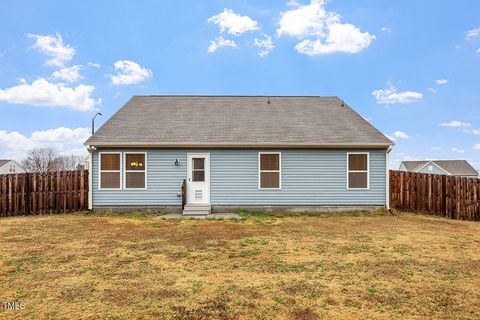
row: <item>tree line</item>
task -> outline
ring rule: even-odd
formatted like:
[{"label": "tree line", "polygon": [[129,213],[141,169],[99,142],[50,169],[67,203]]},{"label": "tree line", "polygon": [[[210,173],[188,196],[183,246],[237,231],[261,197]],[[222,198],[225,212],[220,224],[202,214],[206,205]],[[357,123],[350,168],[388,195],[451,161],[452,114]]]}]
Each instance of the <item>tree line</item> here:
[{"label": "tree line", "polygon": [[40,148],[38,147],[32,149],[27,152],[25,159],[21,161],[23,168],[28,172],[45,173],[55,171],[61,171],[84,170],[87,158],[86,156],[72,155],[61,155],[54,147],[44,147]]}]

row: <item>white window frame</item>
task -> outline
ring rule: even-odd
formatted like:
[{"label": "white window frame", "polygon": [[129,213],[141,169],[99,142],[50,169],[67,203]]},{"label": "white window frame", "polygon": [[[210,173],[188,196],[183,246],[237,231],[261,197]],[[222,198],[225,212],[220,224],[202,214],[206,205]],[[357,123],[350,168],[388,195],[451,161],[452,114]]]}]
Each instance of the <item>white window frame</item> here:
[{"label": "white window frame", "polygon": [[[122,188],[122,152],[99,152],[98,155],[98,190],[121,190]],[[101,167],[101,158],[103,154],[118,154],[119,156],[119,170],[102,170]],[[120,181],[119,182],[119,187],[117,188],[102,188],[101,186],[101,182],[102,172],[111,172],[115,173],[118,172]]]},{"label": "white window frame", "polygon": [[[123,173],[123,189],[126,190],[147,190],[147,185],[148,187],[147,180],[147,173],[148,169],[147,158],[147,152],[137,152],[131,151],[129,152],[124,152],[123,155],[123,167],[122,165]],[[143,171],[145,175],[145,187],[143,188],[127,188],[126,183],[126,173],[129,172],[143,172],[139,170],[127,170],[126,167],[127,163],[126,162],[126,156],[130,154],[143,154],[145,159],[144,162],[145,168]]]},{"label": "white window frame", "polygon": [[[282,159],[281,152],[258,152],[258,190],[281,190],[282,188]],[[262,188],[261,185],[261,172],[278,172],[279,174],[279,187],[277,188]],[[261,155],[263,155],[264,154],[278,154],[279,158],[279,170],[261,170]]]},{"label": "white window frame", "polygon": [[[346,188],[348,190],[369,190],[370,188],[370,169],[369,152],[347,152],[346,163],[346,183],[347,181]],[[351,172],[360,172],[367,173],[367,187],[365,188],[350,188],[349,185],[349,173]],[[366,155],[367,157],[367,170],[349,170],[349,156],[351,155]]]}]

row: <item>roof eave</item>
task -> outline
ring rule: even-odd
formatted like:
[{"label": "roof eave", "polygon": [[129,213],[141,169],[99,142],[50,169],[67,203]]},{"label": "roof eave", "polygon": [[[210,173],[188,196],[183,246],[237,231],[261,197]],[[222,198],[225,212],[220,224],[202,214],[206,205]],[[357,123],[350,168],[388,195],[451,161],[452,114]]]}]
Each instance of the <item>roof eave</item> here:
[{"label": "roof eave", "polygon": [[118,143],[106,142],[90,142],[86,141],[85,145],[99,147],[113,147],[117,148],[126,147],[133,148],[131,147],[142,148],[207,148],[205,147],[214,148],[293,148],[332,148],[336,149],[347,148],[361,148],[384,149],[390,148],[394,144],[386,143],[323,143],[319,144],[311,143],[153,143],[131,142]]}]

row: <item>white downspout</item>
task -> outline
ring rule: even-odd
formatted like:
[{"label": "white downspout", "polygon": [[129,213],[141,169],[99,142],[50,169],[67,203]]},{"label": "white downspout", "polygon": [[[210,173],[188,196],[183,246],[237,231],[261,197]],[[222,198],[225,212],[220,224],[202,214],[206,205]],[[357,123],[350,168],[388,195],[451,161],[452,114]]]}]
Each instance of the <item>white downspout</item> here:
[{"label": "white downspout", "polygon": [[87,149],[89,153],[88,160],[88,168],[89,180],[88,205],[88,209],[91,210],[93,209],[93,153],[96,148],[88,145]]},{"label": "white downspout", "polygon": [[389,171],[389,165],[390,165],[389,161],[390,155],[390,151],[392,150],[392,146],[390,146],[387,148],[386,155],[386,205],[387,211],[390,211],[390,190]]}]

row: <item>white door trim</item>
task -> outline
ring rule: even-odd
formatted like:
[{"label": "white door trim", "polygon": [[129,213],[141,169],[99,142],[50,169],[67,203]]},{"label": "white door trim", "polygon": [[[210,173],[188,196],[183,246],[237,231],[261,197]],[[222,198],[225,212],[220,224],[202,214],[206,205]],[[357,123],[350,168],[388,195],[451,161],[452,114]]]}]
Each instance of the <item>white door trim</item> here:
[{"label": "white door trim", "polygon": [[[210,153],[187,153],[187,204],[210,204]],[[204,164],[205,176],[204,182],[194,182],[192,178],[192,158],[204,158],[205,160]],[[195,200],[195,194],[196,190],[201,190],[202,200]]]}]

